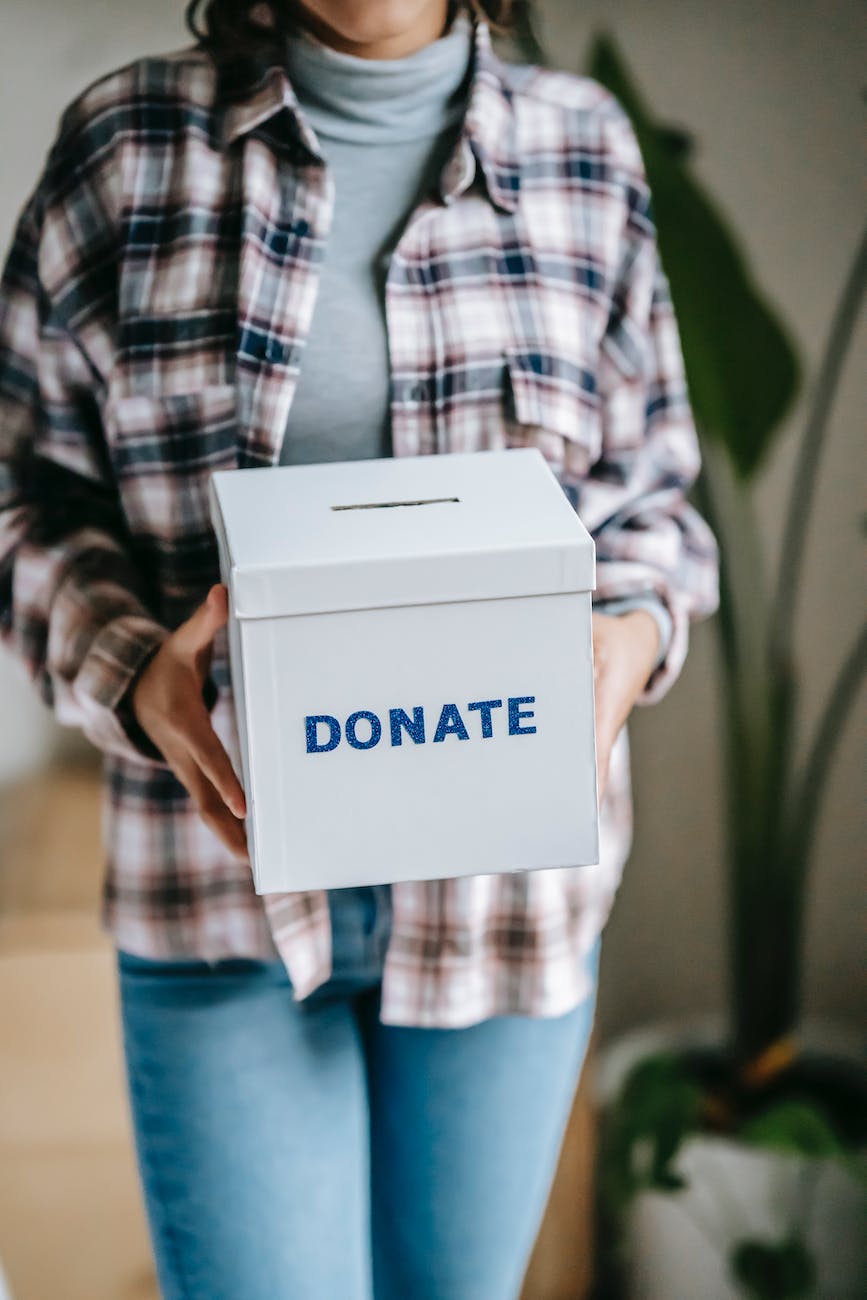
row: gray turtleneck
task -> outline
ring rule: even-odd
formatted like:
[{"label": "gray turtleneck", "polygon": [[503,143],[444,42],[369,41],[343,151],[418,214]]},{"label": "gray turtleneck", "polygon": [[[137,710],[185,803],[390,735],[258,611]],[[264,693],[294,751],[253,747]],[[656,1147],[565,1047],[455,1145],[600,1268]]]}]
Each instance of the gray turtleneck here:
[{"label": "gray turtleneck", "polygon": [[335,50],[302,31],[287,40],[288,74],[300,105],[315,131],[335,184],[335,209],[323,262],[311,329],[304,351],[281,454],[284,465],[391,455],[388,390],[390,373],[384,304],[389,257],[422,193],[434,184],[454,145],[465,113],[473,32],[468,14],[459,11],[446,34],[400,59],[367,59]]}]

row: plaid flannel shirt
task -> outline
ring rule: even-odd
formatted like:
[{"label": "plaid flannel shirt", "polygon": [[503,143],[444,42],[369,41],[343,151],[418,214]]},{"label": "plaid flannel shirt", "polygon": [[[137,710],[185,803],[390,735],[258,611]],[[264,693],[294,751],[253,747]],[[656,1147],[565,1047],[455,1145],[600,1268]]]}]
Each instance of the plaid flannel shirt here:
[{"label": "plaid flannel shirt", "polygon": [[[212,470],[276,464],[304,351],[334,203],[333,179],[283,68],[218,68],[205,50],[194,48],[138,60],[89,86],[64,112],[40,179],[20,216],[0,291],[0,626],[61,722],[79,727],[104,751],[106,866],[103,919],[119,946],[145,956],[282,956],[299,999],[323,982],[331,970],[331,930],[325,891],[256,897],[247,865],[234,861],[199,818],[179,782],[124,723],[122,701],[142,664],[220,576],[206,498]],[[393,454],[404,456],[534,445],[542,449],[597,546],[597,600],[654,592],[672,618],[671,640],[641,699],[650,703],[668,691],[685,658],[689,620],[713,611],[718,594],[714,537],[684,497],[700,466],[676,322],[657,250],[650,196],[635,136],[619,103],[593,79],[498,59],[485,22],[474,18],[472,81],[463,131],[435,189],[421,199],[391,253],[386,290]],[[457,1026],[500,1013],[560,1015],[588,992],[583,960],[607,918],[632,836],[626,730],[617,742],[603,808],[600,865],[393,885],[393,928],[383,973],[381,1018],[386,1023]],[[225,638],[220,636],[213,661],[214,728],[237,757]]]}]

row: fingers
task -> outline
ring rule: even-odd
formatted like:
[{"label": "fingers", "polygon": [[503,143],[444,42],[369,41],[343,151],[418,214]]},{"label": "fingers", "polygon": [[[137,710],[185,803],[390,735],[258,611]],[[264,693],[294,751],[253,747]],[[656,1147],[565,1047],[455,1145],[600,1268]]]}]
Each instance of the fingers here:
[{"label": "fingers", "polygon": [[142,726],[173,768],[177,758],[191,760],[215,789],[234,816],[242,818],[246,815],[245,794],[228,755],[213,726],[210,715],[202,697],[201,683],[188,665],[168,663],[162,682],[155,687],[151,698],[140,700],[137,715]]},{"label": "fingers", "polygon": [[228,808],[237,819],[246,816],[246,804],[244,792],[225,749],[214,730],[207,710],[198,704],[186,721],[183,738],[189,754],[197,766]]},{"label": "fingers", "polygon": [[597,778],[597,805],[601,807],[607,784],[612,746],[613,742],[607,727],[603,724],[596,727],[596,756]]},{"label": "fingers", "polygon": [[173,636],[175,648],[179,656],[196,660],[203,652],[208,651],[218,630],[228,621],[228,597],[226,587],[222,584],[217,584],[210,589],[206,599],[183,624],[177,628]]},{"label": "fingers", "polygon": [[235,857],[247,860],[248,854],[244,824],[230,812],[220,794],[196,765],[191,757],[179,755],[172,763],[172,768],[192,799],[203,821],[218,837],[224,845]]},{"label": "fingers", "polygon": [[247,813],[244,792],[225,749],[213,727],[202,697],[202,686],[215,635],[228,619],[228,593],[222,583],[212,587],[206,599],[163,645],[143,673],[132,701],[137,720],[193,799],[204,820],[236,856],[247,857],[243,819]]},{"label": "fingers", "polygon": [[600,809],[604,799],[608,781],[609,767],[609,756],[608,752],[599,752],[597,759],[597,807]]}]

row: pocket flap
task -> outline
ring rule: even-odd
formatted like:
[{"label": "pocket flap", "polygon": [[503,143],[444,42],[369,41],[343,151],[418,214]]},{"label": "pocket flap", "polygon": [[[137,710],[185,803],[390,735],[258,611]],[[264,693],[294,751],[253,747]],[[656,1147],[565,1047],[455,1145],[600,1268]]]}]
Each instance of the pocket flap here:
[{"label": "pocket flap", "polygon": [[551,459],[568,464],[572,473],[580,472],[598,458],[601,441],[600,413],[595,374],[581,366],[576,360],[543,348],[525,347],[505,349],[508,388],[506,417],[515,423],[513,440],[538,445]]}]

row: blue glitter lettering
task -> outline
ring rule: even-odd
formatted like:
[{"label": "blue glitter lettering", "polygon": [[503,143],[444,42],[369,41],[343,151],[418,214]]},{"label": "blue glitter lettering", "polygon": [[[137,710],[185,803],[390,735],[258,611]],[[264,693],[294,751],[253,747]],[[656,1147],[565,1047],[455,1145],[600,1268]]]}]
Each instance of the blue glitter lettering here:
[{"label": "blue glitter lettering", "polygon": [[442,709],[434,737],[434,743],[442,742],[447,735],[457,735],[460,740],[469,740],[469,735],[456,704],[445,704]]},{"label": "blue glitter lettering", "polygon": [[423,707],[417,705],[413,710],[413,716],[412,721],[402,708],[394,708],[389,711],[391,742],[391,746],[400,746],[402,742],[402,728],[406,731],[415,744],[425,743],[425,728]]},{"label": "blue glitter lettering", "polygon": [[492,727],[492,709],[502,707],[502,699],[488,700],[471,702],[467,706],[469,710],[479,710],[481,715],[482,729],[482,738],[491,738],[493,734]]},{"label": "blue glitter lettering", "polygon": [[534,726],[521,726],[521,720],[534,717],[534,710],[521,710],[520,704],[535,703],[535,695],[526,697],[509,697],[508,703],[509,725],[509,735],[533,734],[538,729]]},{"label": "blue glitter lettering", "polygon": [[[372,748],[378,744],[381,737],[382,728],[381,723],[376,714],[365,710],[360,710],[350,715],[346,722],[345,729],[346,738],[351,747],[361,750],[366,750]],[[357,722],[362,719],[366,719],[370,723],[371,735],[367,741],[359,740],[356,733]]]},{"label": "blue glitter lettering", "polygon": [[[306,720],[306,731],[307,753],[321,753],[328,752],[336,748],[341,738],[341,729],[339,721],[331,715],[307,715]],[[330,728],[330,734],[328,742],[324,744],[318,744],[317,729],[320,722]]]}]

